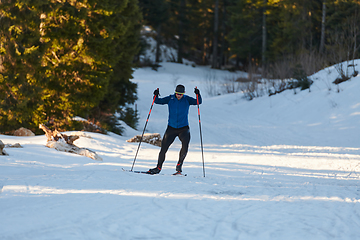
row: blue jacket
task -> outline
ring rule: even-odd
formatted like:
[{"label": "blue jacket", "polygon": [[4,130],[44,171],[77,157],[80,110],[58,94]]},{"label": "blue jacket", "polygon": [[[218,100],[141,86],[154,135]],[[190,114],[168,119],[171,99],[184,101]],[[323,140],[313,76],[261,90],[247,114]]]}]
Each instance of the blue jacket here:
[{"label": "blue jacket", "polygon": [[[189,125],[188,120],[189,105],[197,105],[197,99],[194,98],[189,96],[185,95],[179,100],[176,98],[175,94],[162,98],[156,97],[155,99],[155,103],[158,104],[165,105],[163,104],[168,104],[169,113],[168,122],[169,127],[178,128],[184,127]],[[201,105],[202,101],[201,95],[198,95],[199,103]]]}]

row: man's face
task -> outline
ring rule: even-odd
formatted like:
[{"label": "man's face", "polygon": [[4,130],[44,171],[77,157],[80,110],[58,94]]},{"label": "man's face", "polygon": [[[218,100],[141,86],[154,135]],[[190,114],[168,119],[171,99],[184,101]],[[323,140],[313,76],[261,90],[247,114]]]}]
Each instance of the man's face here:
[{"label": "man's face", "polygon": [[180,100],[183,96],[185,94],[175,93],[177,99]]}]

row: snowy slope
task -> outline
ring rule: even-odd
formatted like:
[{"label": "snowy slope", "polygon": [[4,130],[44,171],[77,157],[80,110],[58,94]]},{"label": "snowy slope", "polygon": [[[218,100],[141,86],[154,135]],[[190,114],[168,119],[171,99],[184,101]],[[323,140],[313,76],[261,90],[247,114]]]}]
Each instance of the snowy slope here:
[{"label": "snowy slope", "polygon": [[[341,85],[339,94],[336,87],[328,88],[336,73],[330,68],[319,72],[310,77],[315,81],[310,92],[306,90],[295,94],[290,90],[271,97],[263,97],[248,101],[239,93],[210,97],[206,92],[206,74],[210,71],[220,79],[235,73],[211,70],[205,67],[194,67],[164,62],[157,72],[149,69],[136,69],[133,82],[138,83],[139,98],[137,105],[140,115],[139,131],[127,129],[125,136],[85,133],[90,137],[82,137],[74,144],[94,150],[104,159],[101,163],[88,158],[45,148],[46,136],[24,137],[0,136],[4,143],[20,143],[24,149],[6,148],[9,156],[0,156],[0,239],[223,239],[358,239],[360,235],[360,113],[360,77],[355,77]],[[194,96],[193,89],[197,85],[205,99],[200,107],[204,145],[206,178],[203,178],[197,108],[192,106],[189,117],[192,140],[183,170],[187,173],[187,177],[169,176],[174,170],[180,146],[178,139],[171,147],[161,175],[152,176],[121,171],[131,168],[138,144],[125,141],[141,132],[150,108],[153,90],[159,87],[162,97],[174,92],[175,85],[184,83],[188,95]],[[148,144],[142,144],[135,166],[135,170],[146,170],[155,166],[159,148]],[[162,135],[165,130],[167,121],[167,106],[154,105],[146,132],[157,132]]]}]

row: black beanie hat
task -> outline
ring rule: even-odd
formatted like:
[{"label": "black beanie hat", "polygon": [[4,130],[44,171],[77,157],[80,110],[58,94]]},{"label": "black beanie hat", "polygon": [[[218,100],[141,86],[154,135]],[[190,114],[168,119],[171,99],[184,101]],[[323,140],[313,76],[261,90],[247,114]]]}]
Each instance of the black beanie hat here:
[{"label": "black beanie hat", "polygon": [[182,85],[177,85],[175,91],[175,92],[180,93],[185,93],[185,87]]}]

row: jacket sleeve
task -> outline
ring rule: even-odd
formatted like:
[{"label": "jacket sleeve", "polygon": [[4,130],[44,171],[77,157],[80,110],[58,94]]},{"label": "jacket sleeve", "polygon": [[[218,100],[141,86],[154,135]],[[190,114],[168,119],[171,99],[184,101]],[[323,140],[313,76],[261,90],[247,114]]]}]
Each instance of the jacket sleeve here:
[{"label": "jacket sleeve", "polygon": [[[189,96],[187,96],[187,99],[190,105],[197,105],[197,99]],[[200,94],[198,96],[199,100],[199,104],[203,103],[202,102],[202,98]]]},{"label": "jacket sleeve", "polygon": [[170,96],[169,96],[162,98],[161,98],[157,96],[155,99],[155,103],[158,104],[165,105],[163,104],[168,104],[170,100]]}]

